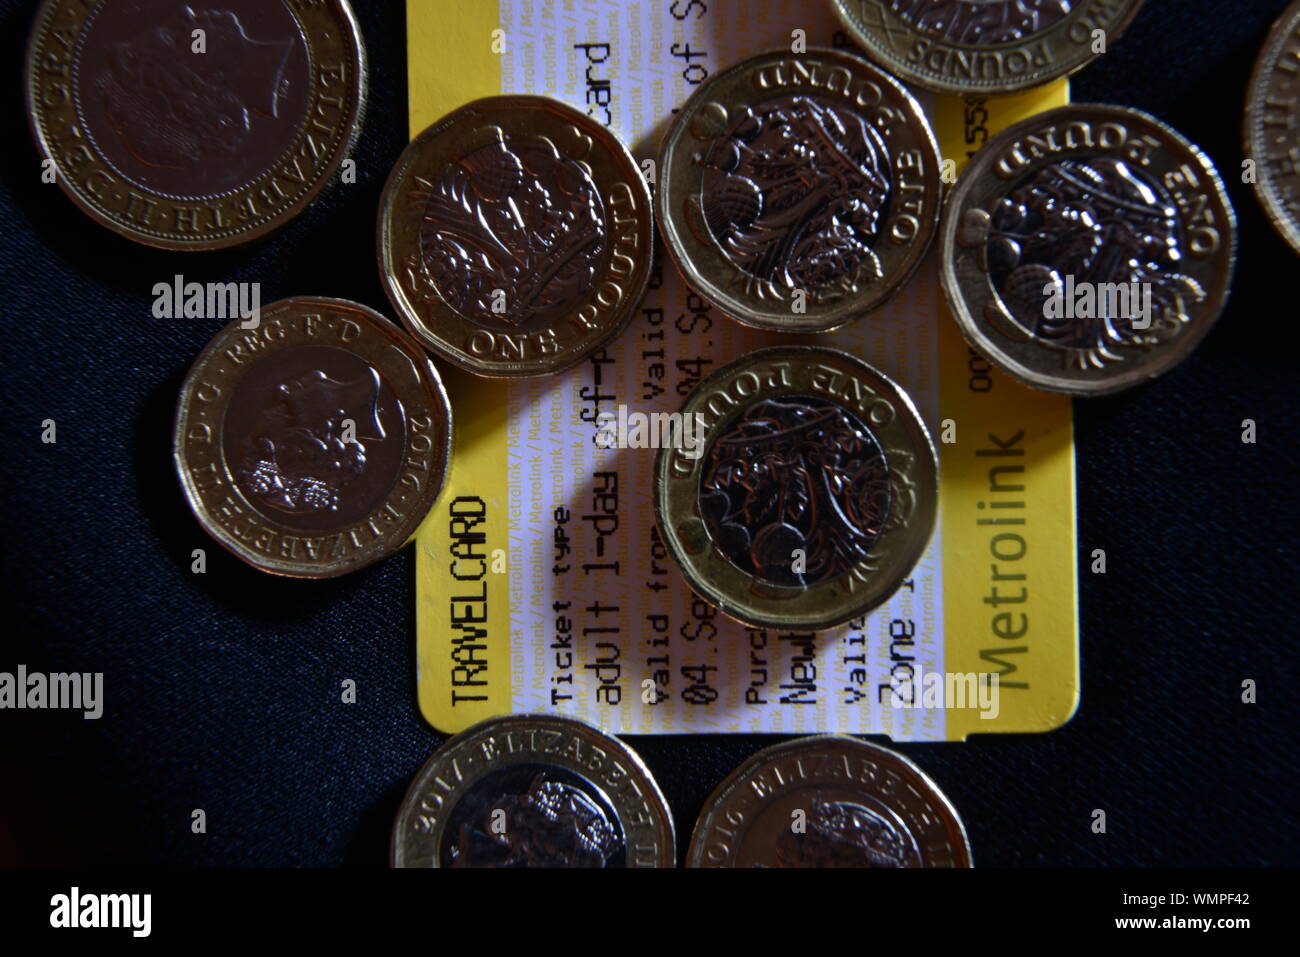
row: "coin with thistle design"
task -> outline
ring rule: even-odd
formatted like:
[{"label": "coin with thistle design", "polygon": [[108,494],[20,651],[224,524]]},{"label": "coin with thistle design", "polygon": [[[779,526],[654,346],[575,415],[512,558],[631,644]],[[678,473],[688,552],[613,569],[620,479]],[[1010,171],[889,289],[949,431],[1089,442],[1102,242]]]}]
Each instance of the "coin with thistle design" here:
[{"label": "coin with thistle design", "polygon": [[189,504],[207,532],[238,557],[264,571],[293,577],[330,578],[378,561],[407,543],[440,492],[450,450],[450,409],[439,376],[426,355],[399,327],[363,305],[335,299],[300,297],[263,306],[254,329],[237,320],[219,332],[193,365],[182,390],[174,434],[174,460]]},{"label": "coin with thistle design", "polygon": [[789,331],[821,331],[836,327],[879,308],[913,273],[937,229],[941,196],[940,161],[934,135],[918,104],[897,81],[859,58],[831,50],[811,50],[804,54],[775,53],[753,58],[708,79],[681,110],[660,146],[659,225],[676,263],[690,285],[733,318],[752,326]]},{"label": "coin with thistle design", "polygon": [[1005,130],[976,155],[948,200],[941,235],[941,276],[952,311],[970,343],[1011,376],[1037,389],[1080,395],[1109,394],[1149,381],[1182,361],[1216,322],[1226,301],[1235,264],[1235,217],[1221,179],[1210,160],[1171,128],[1138,111],[1112,106],[1074,105],[1042,113]]},{"label": "coin with thistle design", "polygon": [[1011,92],[1037,86],[1075,72],[1103,54],[1123,33],[1141,6],[1140,0],[899,0],[831,0],[834,7],[856,43],[876,62],[905,81],[937,92],[957,94]]},{"label": "coin with thistle design", "polygon": [[667,546],[692,588],[737,619],[754,626],[813,629],[832,627],[859,616],[887,599],[905,579],[927,545],[935,522],[937,463],[929,435],[906,393],[863,361],[839,350],[793,346],[764,349],[730,364],[699,383],[682,408],[683,415],[701,415],[705,430],[701,448],[662,450],[656,466],[656,514]]},{"label": "coin with thistle design", "polygon": [[573,365],[619,332],[631,317],[648,282],[653,229],[648,187],[632,158],[611,133],[584,114],[558,101],[532,96],[504,96],[478,100],[441,119],[414,140],[400,158],[385,188],[379,220],[379,259],[386,290],[404,323],[425,346],[468,371],[492,377],[550,374]]}]

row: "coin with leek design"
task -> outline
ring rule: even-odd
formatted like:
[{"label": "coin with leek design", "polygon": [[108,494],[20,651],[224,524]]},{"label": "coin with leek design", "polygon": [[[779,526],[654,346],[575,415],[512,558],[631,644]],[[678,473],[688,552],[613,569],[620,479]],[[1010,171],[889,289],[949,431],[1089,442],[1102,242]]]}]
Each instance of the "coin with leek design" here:
[{"label": "coin with leek design", "polygon": [[855,42],[876,62],[905,81],[943,94],[1008,93],[1037,86],[1073,73],[1103,54],[1117,41],[1141,7],[1141,0],[830,0]]},{"label": "coin with leek design", "polygon": [[621,741],[582,722],[553,716],[522,715],[491,719],[457,734],[440,747],[417,774],[403,801],[392,831],[391,860],[393,867],[516,868],[612,868],[673,867],[676,858],[672,819],[657,785],[638,756]]},{"label": "coin with leek design", "polygon": [[409,145],[391,173],[381,202],[378,243],[381,276],[391,301],[405,325],[426,347],[463,369],[483,376],[533,376],[553,373],[575,365],[626,326],[644,293],[649,278],[653,229],[649,190],[638,166],[616,136],[586,115],[559,101],[537,96],[498,96],[475,101],[434,123]]},{"label": "coin with leek design", "polygon": [[450,408],[441,381],[429,358],[399,327],[363,305],[336,299],[300,297],[263,306],[254,329],[237,320],[220,331],[195,362],[183,386],[174,431],[174,459],[189,505],[207,532],[240,559],[264,571],[292,577],[329,578],[366,566],[397,550],[409,540],[439,494],[446,471],[451,440]]},{"label": "coin with leek design", "polygon": [[1209,158],[1175,131],[1144,113],[1116,106],[1072,105],[1038,114],[996,135],[971,161],[948,200],[941,235],[941,277],[949,303],[967,341],[1009,375],[1036,389],[1085,396],[1105,395],[1134,387],[1165,373],[1187,357],[1217,321],[1229,294],[1235,264],[1236,220],[1222,181]]},{"label": "coin with leek design", "polygon": [[1245,120],[1245,152],[1255,163],[1254,189],[1272,224],[1296,252],[1300,255],[1300,0],[1296,0],[1284,13],[1272,29],[1259,55],[1249,87]]},{"label": "coin with leek design", "polygon": [[781,331],[805,332],[830,330],[878,309],[911,277],[937,231],[942,196],[941,163],[933,130],[917,102],[898,81],[861,58],[832,50],[813,49],[797,56],[782,51],[755,57],[709,78],[680,110],[660,146],[657,204],[661,232],[678,268],[690,286],[732,318],[751,326]]},{"label": "coin with leek design", "polygon": [[889,379],[852,355],[832,349],[794,346],[761,349],[715,372],[696,387],[680,411],[696,425],[697,441],[661,450],[656,465],[656,514],[665,543],[692,589],[736,619],[755,627],[818,629],[840,625],[883,603],[904,581],[924,551],[934,528],[937,498],[937,459],[930,437],[909,397]]},{"label": "coin with leek design", "polygon": [[826,735],[793,740],[761,750],[731,774],[709,797],[695,827],[687,859],[687,867],[881,868],[973,866],[965,828],[950,802],[927,775],[903,755],[848,736]]},{"label": "coin with leek design", "polygon": [[358,137],[366,98],[366,58],[358,24],[347,0],[306,3],[268,0],[45,0],[38,10],[28,49],[24,86],[31,127],[58,185],[92,219],[135,242],[176,251],[203,251],[229,247],[259,239],[300,214],[334,176]]}]

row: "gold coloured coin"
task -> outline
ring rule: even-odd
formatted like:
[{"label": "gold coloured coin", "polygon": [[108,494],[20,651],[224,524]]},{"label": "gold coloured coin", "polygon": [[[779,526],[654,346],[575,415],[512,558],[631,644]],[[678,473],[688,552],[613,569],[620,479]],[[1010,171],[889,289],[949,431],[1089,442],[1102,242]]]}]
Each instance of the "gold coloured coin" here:
[{"label": "gold coloured coin", "polygon": [[376,562],[405,544],[435,501],[443,483],[451,442],[450,408],[438,374],[427,357],[400,328],[364,305],[337,299],[299,297],[264,306],[254,329],[237,320],[219,332],[194,363],[182,389],[174,432],[174,459],[188,502],[206,532],[238,557],[263,571],[294,577],[327,579]]},{"label": "gold coloured coin", "polygon": [[366,94],[366,58],[356,18],[346,0],[294,3],[283,0],[223,0],[220,10],[204,8],[185,0],[43,0],[28,45],[24,87],[30,123],[39,148],[64,192],[93,219],[132,241],[173,251],[217,250],[262,238],[300,213],[333,177],[359,135]]},{"label": "gold coloured coin", "polygon": [[885,601],[902,583],[921,556],[933,531],[937,505],[937,457],[928,433],[909,397],[893,382],[854,356],[832,349],[794,346],[762,349],[721,368],[698,385],[681,409],[683,421],[690,415],[703,441],[694,446],[661,449],[656,465],[656,509],[664,541],[692,589],[740,621],[756,627],[822,630],[847,622]]},{"label": "gold coloured coin", "polygon": [[613,134],[586,115],[559,101],[537,96],[497,96],[475,101],[435,122],[408,146],[389,177],[381,204],[378,233],[380,271],[388,295],[404,324],[426,347],[463,369],[483,376],[533,376],[553,373],[575,365],[626,326],[644,293],[650,273],[653,229],[649,190],[637,164]]},{"label": "gold coloured coin", "polygon": [[445,741],[418,773],[402,803],[392,831],[391,860],[394,867],[576,868],[673,867],[676,856],[672,820],[660,791],[640,758],[619,740],[579,721],[549,716],[525,715],[489,719]]},{"label": "gold coloured coin", "polygon": [[929,777],[903,755],[848,736],[828,735],[798,739],[770,747],[754,755],[724,781],[708,799],[694,830],[687,859],[687,867],[972,867],[970,848],[963,824],[949,801]]},{"label": "gold coloured coin", "polygon": [[1289,7],[1274,25],[1260,53],[1249,86],[1245,123],[1245,155],[1255,162],[1254,189],[1272,224],[1296,252],[1300,255],[1300,4],[1300,0]]},{"label": "gold coloured coin", "polygon": [[1221,178],[1208,157],[1171,128],[1140,111],[1105,105],[1070,105],[1031,117],[991,139],[971,161],[948,200],[941,235],[941,278],[951,308],[969,344],[1014,378],[1037,389],[1083,396],[1106,395],[1137,386],[1170,370],[1189,354],[1218,320],[1229,294],[1235,264],[1236,220]]},{"label": "gold coloured coin", "polygon": [[936,92],[954,94],[1013,92],[1044,84],[1077,71],[1101,55],[1117,41],[1141,7],[1141,0],[892,0],[830,0],[854,40],[877,63],[906,81]]},{"label": "gold coloured coin", "polygon": [[725,313],[747,325],[780,331],[827,331],[876,310],[911,277],[937,231],[942,197],[941,162],[933,130],[917,102],[898,81],[861,58],[833,50],[812,49],[803,54],[775,52],[750,59],[710,77],[681,109],[660,146],[657,204],[661,233],[686,282]]}]

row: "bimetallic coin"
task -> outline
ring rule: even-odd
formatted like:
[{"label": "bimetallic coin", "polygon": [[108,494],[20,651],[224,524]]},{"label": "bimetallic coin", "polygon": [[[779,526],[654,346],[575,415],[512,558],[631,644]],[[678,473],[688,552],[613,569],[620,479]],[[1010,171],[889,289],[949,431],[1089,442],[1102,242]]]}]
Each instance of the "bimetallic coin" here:
[{"label": "bimetallic coin", "polygon": [[919,105],[895,79],[860,58],[836,51],[815,49],[799,55],[780,52],[757,57],[710,77],[681,109],[660,146],[658,200],[660,230],[682,275],[698,293],[744,324],[781,331],[825,331],[876,310],[910,278],[936,233],[942,198],[941,161],[933,131]]},{"label": "bimetallic coin", "polygon": [[1173,130],[1142,112],[1113,106],[1073,105],[1042,113],[1005,130],[977,153],[948,199],[941,237],[941,274],[948,301],[967,340],[1009,375],[1037,389],[1086,396],[1112,393],[1141,384],[1169,370],[1187,356],[1218,319],[1229,293],[1235,262],[1236,220],[1222,181],[1208,157]]},{"label": "bimetallic coin", "polygon": [[687,867],[971,867],[972,861],[965,829],[954,808],[929,777],[902,755],[848,736],[829,735],[798,739],[761,750],[735,771],[711,794],[695,827],[687,859]]},{"label": "bimetallic coin", "polygon": [[936,92],[956,94],[1013,92],[1037,86],[1073,73],[1103,54],[1123,33],[1141,6],[1141,0],[830,0],[853,38],[874,61],[904,80]]},{"label": "bimetallic coin", "polygon": [[57,182],[79,207],[97,221],[129,239],[151,246],[180,251],[214,250],[256,240],[299,214],[332,178],[359,134],[366,93],[366,63],[360,32],[347,0],[293,3],[282,0],[223,0],[215,7],[191,0],[45,0],[38,12],[28,50],[24,87],[32,128],[42,154],[52,160]]},{"label": "bimetallic coin", "polygon": [[420,770],[404,798],[392,832],[391,857],[393,867],[586,867],[591,868],[672,867],[676,858],[672,821],[660,791],[639,757],[622,742],[583,723],[553,716],[526,715],[490,719],[456,735],[441,746]]},{"label": "bimetallic coin", "polygon": [[693,590],[740,621],[756,627],[818,629],[840,625],[881,604],[899,587],[921,556],[933,531],[937,504],[937,458],[928,433],[908,396],[893,382],[857,358],[837,350],[794,346],[762,349],[717,371],[699,384],[680,411],[703,426],[703,441],[694,447],[664,448],[656,465],[656,514],[665,543]]},{"label": "bimetallic coin", "polygon": [[174,432],[174,459],[189,505],[210,535],[244,561],[265,571],[293,577],[327,578],[376,562],[406,544],[437,497],[445,475],[451,441],[450,408],[438,374],[425,354],[394,324],[363,305],[336,299],[301,297],[262,307],[257,328],[245,329],[238,320],[223,328],[198,358],[183,385]]},{"label": "bimetallic coin", "polygon": [[1294,2],[1273,27],[1257,61],[1249,87],[1245,123],[1245,155],[1255,161],[1256,176],[1254,188],[1272,223],[1296,252],[1300,255],[1300,2]]},{"label": "bimetallic coin", "polygon": [[644,293],[650,273],[653,231],[649,190],[637,164],[616,137],[585,114],[555,100],[533,96],[501,96],[477,100],[443,118],[419,135],[402,154],[385,187],[378,224],[379,269],[388,294],[404,323],[425,346],[464,369],[484,376],[533,376],[553,373],[574,365],[617,334],[630,319]]}]

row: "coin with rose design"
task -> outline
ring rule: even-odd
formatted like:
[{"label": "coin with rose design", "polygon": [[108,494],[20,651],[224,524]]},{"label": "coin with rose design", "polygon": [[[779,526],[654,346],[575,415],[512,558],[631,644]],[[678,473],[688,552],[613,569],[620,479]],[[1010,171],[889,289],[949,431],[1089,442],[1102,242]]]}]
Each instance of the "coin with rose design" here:
[{"label": "coin with rose design", "polygon": [[680,110],[660,145],[657,203],[660,231],[686,283],[732,318],[755,327],[791,332],[827,331],[879,309],[912,275],[936,233],[942,197],[941,162],[933,131],[918,103],[897,80],[861,58],[833,50],[811,49],[804,53],[775,52],[752,58],[708,78]]},{"label": "coin with rose design", "polygon": [[1171,128],[1138,110],[1106,105],[1069,105],[1031,117],[997,135],[973,158],[947,201],[941,235],[941,277],[950,306],[968,342],[1008,374],[1035,389],[1085,396],[1109,394],[1139,385],[1166,372],[1185,359],[1219,319],[1230,290],[1235,264],[1236,220],[1222,180],[1208,157]]},{"label": "coin with rose design", "polygon": [[534,376],[555,373],[576,364],[626,327],[649,281],[653,228],[649,189],[636,163],[611,131],[567,104],[541,96],[496,96],[472,102],[434,123],[408,146],[389,177],[381,203],[378,232],[379,267],[387,293],[404,324],[427,348],[463,369],[483,376]]},{"label": "coin with rose design", "polygon": [[709,798],[695,827],[687,859],[687,867],[897,868],[906,867],[971,867],[971,853],[964,826],[954,808],[934,782],[910,760],[895,752],[848,736],[822,735],[788,741],[755,754],[724,781]]},{"label": "coin with rose design", "polygon": [[396,551],[410,539],[441,490],[451,446],[451,412],[440,378],[427,356],[399,327],[364,305],[337,299],[298,296],[263,307],[253,321],[237,320],[222,329],[195,361],[182,388],[173,437],[174,460],[189,505],[207,532],[235,555],[260,570],[291,577],[329,578],[369,565]]},{"label": "coin with rose design", "polygon": [[817,347],[791,346],[758,350],[713,373],[695,388],[680,411],[703,429],[701,441],[661,450],[656,465],[656,514],[666,545],[692,589],[735,618],[754,627],[821,629],[845,623],[884,602],[904,581],[924,551],[934,528],[937,503],[937,458],[928,433],[909,397],[887,377],[847,352]]}]

